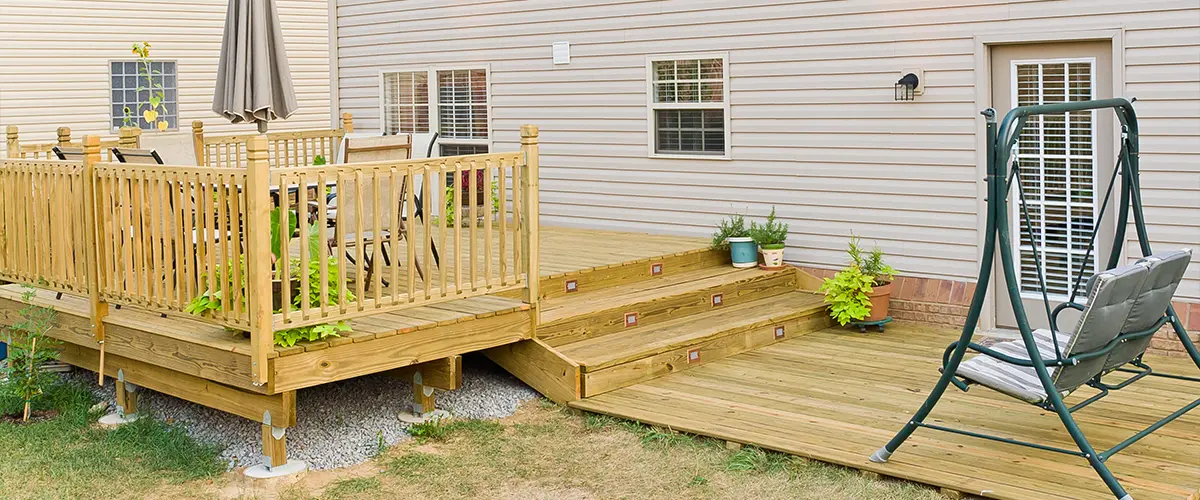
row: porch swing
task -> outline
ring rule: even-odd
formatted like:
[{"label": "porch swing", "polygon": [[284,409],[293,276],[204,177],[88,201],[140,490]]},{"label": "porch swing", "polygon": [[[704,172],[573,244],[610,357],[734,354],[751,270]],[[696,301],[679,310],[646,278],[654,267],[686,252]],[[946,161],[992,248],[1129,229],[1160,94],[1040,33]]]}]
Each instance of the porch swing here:
[{"label": "porch swing", "polygon": [[[1155,372],[1142,358],[1155,332],[1169,322],[1194,363],[1200,369],[1200,355],[1170,303],[1192,257],[1190,248],[1153,254],[1147,235],[1140,193],[1137,120],[1131,101],[1119,98],[1018,107],[1010,111],[997,127],[995,110],[986,109],[988,208],[984,247],[978,281],[961,337],[945,349],[940,378],[911,420],[883,447],[870,456],[872,462],[885,463],[917,428],[926,428],[1035,448],[1085,458],[1118,500],[1132,499],[1107,467],[1107,459],[1200,405],[1197,399],[1109,449],[1096,452],[1071,414],[1150,375],[1200,383],[1200,378]],[[1051,328],[1032,330],[1023,304],[1010,240],[1008,195],[1015,179],[1027,240],[1036,241],[1021,183],[1020,165],[1008,170],[1009,159],[1028,118],[1032,116],[1088,111],[1113,108],[1122,127],[1120,152],[1076,279],[1067,301],[1052,308],[1041,260],[1036,244],[1032,252],[1042,299]],[[951,384],[966,392],[972,384],[981,385],[1056,413],[1079,450],[996,436],[924,422]],[[971,341],[986,297],[997,245],[999,249],[1003,275],[1021,339],[987,347]],[[1100,226],[1119,174],[1122,178],[1114,243],[1104,270],[1093,275],[1086,286],[1086,301],[1077,301],[1084,274],[1096,244],[1096,229]],[[1118,266],[1130,211],[1143,258],[1134,264]],[[1083,384],[1098,390],[1097,394],[1069,407],[1063,399]],[[1069,308],[1081,313],[1074,328],[1062,328],[1057,316]],[[1127,379],[1110,384],[1102,379],[1116,371],[1133,374]],[[968,349],[980,353],[963,362]]]}]

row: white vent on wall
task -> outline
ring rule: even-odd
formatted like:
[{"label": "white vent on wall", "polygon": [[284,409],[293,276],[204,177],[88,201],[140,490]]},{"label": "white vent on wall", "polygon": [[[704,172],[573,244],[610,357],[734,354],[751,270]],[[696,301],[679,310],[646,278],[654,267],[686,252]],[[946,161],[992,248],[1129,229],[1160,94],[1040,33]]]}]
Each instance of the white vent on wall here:
[{"label": "white vent on wall", "polygon": [[553,64],[558,65],[570,64],[570,46],[569,42],[562,41],[564,42],[554,42],[552,45],[552,50]]}]

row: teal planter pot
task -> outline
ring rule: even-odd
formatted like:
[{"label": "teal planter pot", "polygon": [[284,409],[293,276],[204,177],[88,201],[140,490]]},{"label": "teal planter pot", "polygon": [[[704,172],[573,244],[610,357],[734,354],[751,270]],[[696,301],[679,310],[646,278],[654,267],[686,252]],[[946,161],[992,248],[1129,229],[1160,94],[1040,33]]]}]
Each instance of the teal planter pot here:
[{"label": "teal planter pot", "polygon": [[733,265],[735,267],[743,268],[756,266],[758,262],[758,250],[757,245],[750,237],[733,237],[728,239]]}]

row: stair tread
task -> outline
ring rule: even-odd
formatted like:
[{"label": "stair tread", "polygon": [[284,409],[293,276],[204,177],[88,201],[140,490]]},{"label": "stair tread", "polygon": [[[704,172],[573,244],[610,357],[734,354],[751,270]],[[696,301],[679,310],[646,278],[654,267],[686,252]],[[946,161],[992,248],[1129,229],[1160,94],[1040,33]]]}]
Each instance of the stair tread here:
[{"label": "stair tread", "polygon": [[635,328],[626,331],[583,340],[556,347],[560,353],[578,363],[586,370],[597,370],[681,347],[726,331],[761,323],[770,323],[824,309],[823,296],[802,291],[789,291],[771,297],[723,307],[654,325]]},{"label": "stair tread", "polygon": [[541,301],[541,319],[543,326],[559,320],[593,313],[607,309],[687,292],[750,279],[758,276],[791,272],[795,270],[769,271],[754,268],[748,269],[740,269],[727,266],[715,266],[659,277],[647,280],[590,291],[580,291],[564,296]]}]

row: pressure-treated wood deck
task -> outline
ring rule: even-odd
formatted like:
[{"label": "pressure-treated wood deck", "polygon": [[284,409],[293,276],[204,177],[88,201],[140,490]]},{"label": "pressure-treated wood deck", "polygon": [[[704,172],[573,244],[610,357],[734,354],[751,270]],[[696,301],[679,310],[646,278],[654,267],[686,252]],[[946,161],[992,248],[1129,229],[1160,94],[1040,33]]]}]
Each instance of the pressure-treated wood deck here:
[{"label": "pressure-treated wood deck", "polygon": [[[946,344],[957,338],[959,332],[909,323],[894,323],[882,334],[831,328],[573,403],[573,407],[771,449],[990,498],[1111,498],[1101,479],[1080,458],[926,429],[919,430],[886,464],[874,464],[866,458],[890,438],[922,402],[938,376],[941,353]],[[1189,498],[1200,486],[1200,414],[1192,413],[1171,423],[1107,461],[1118,478],[1136,499]],[[978,386],[965,394],[952,387],[932,414],[931,422],[1067,448],[1074,446],[1057,418],[1048,412]],[[1151,377],[1076,413],[1079,423],[1097,448],[1108,448],[1200,396],[1200,385]],[[1160,372],[1197,375],[1196,367],[1185,359],[1153,357],[1146,361]],[[1073,404],[1095,393],[1086,387],[1067,399]]]}]

